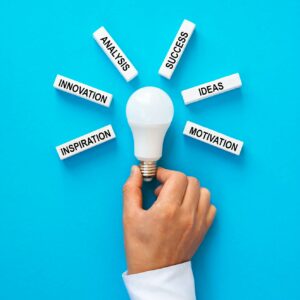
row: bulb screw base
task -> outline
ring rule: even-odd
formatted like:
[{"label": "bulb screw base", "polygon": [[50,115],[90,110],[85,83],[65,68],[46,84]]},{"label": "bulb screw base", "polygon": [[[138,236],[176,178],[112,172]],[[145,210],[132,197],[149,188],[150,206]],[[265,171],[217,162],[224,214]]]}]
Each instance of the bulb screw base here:
[{"label": "bulb screw base", "polygon": [[157,166],[156,165],[156,161],[140,161],[140,169],[143,176],[143,180],[146,182],[150,182],[156,175]]}]

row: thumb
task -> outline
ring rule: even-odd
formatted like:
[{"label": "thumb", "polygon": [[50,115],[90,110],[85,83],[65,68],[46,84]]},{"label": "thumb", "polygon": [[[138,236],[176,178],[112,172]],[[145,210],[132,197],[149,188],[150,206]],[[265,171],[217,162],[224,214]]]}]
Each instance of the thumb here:
[{"label": "thumb", "polygon": [[139,167],[135,166],[132,166],[130,175],[123,188],[123,199],[124,211],[125,213],[133,209],[138,209],[136,208],[142,209],[142,187],[143,179]]}]

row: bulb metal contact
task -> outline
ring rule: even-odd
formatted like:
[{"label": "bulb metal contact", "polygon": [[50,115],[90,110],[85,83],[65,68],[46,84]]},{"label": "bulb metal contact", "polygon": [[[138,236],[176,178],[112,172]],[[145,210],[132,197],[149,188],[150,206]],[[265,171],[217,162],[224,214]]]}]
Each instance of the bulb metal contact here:
[{"label": "bulb metal contact", "polygon": [[156,165],[156,161],[140,161],[140,169],[143,176],[143,180],[146,182],[150,182],[156,175],[157,166]]}]

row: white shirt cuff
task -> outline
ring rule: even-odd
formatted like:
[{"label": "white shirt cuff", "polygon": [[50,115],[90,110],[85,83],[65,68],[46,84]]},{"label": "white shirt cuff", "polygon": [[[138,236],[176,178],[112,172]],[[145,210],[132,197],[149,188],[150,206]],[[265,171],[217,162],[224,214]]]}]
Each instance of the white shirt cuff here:
[{"label": "white shirt cuff", "polygon": [[191,262],[184,263],[164,268],[141,273],[129,275],[125,272],[122,276],[130,298],[132,300],[196,300],[193,274],[191,266]]}]

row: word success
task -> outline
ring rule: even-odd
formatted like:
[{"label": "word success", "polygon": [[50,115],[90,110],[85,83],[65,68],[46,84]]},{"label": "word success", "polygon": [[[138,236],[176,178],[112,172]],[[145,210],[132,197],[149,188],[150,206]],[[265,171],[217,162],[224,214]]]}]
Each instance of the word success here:
[{"label": "word success", "polygon": [[184,20],[176,35],[166,56],[159,70],[159,74],[164,77],[168,79],[170,79],[171,78],[173,73],[176,68],[183,53],[194,30],[196,25],[188,20]]}]

